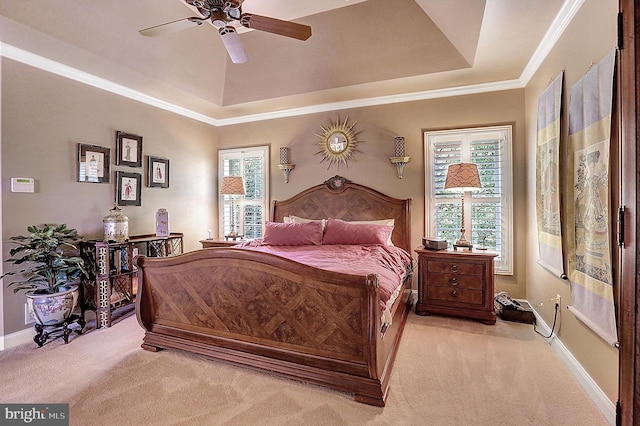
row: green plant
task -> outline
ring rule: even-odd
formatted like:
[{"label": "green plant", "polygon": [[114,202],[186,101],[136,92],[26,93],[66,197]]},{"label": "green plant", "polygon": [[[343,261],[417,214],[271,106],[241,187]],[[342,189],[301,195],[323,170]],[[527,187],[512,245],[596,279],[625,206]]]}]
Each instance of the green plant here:
[{"label": "green plant", "polygon": [[14,236],[9,239],[18,245],[10,250],[10,258],[5,261],[18,265],[23,265],[22,269],[5,273],[0,278],[15,275],[22,275],[24,279],[11,282],[8,286],[14,286],[14,293],[23,290],[32,291],[37,294],[51,294],[60,292],[62,288],[81,276],[88,276],[84,261],[81,257],[76,256],[77,248],[75,244],[83,238],[77,234],[77,230],[67,228],[66,224],[45,224],[41,226],[32,225],[27,228],[29,236]]}]

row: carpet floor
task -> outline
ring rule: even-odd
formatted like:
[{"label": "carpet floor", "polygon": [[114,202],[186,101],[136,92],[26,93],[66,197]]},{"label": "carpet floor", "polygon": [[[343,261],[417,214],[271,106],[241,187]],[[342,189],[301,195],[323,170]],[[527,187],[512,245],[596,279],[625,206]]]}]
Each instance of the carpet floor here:
[{"label": "carpet floor", "polygon": [[143,333],[134,316],[127,317],[110,328],[72,335],[68,345],[60,339],[48,341],[41,349],[30,343],[0,352],[0,403],[70,403],[70,425],[396,425],[608,425],[605,419],[545,340],[529,325],[498,320],[494,327],[473,321],[435,316],[420,317],[411,312],[400,345],[390,383],[390,390],[386,407],[380,408],[357,403],[349,395],[214,360],[170,350],[153,353],[140,349]]}]

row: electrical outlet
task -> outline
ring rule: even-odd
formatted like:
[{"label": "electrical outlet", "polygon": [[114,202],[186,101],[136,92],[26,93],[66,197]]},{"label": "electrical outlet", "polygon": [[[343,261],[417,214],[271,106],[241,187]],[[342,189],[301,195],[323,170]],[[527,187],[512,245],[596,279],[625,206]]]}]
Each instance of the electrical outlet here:
[{"label": "electrical outlet", "polygon": [[557,294],[555,298],[551,300],[553,301],[559,306],[561,306],[561,295]]},{"label": "electrical outlet", "polygon": [[35,318],[33,310],[31,309],[30,308],[28,303],[25,303],[24,306],[25,321],[25,325],[31,324],[31,323],[35,322]]}]

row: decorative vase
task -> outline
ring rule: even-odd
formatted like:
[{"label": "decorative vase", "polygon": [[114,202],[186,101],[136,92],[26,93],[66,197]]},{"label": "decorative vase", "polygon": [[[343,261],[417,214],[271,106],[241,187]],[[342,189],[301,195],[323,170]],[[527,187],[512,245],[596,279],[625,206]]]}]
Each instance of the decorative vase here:
[{"label": "decorative vase", "polygon": [[116,203],[113,208],[109,210],[111,213],[103,218],[104,234],[104,241],[107,242],[113,241],[118,242],[125,242],[129,239],[128,224],[128,217],[122,214],[121,210]]},{"label": "decorative vase", "polygon": [[166,209],[158,209],[156,213],[156,237],[169,237],[169,214]]},{"label": "decorative vase", "polygon": [[65,290],[58,293],[50,294],[34,294],[33,292],[27,293],[27,302],[29,309],[33,312],[37,324],[45,326],[58,325],[64,323],[72,314],[78,303],[79,289],[78,285],[72,285],[61,288]]}]

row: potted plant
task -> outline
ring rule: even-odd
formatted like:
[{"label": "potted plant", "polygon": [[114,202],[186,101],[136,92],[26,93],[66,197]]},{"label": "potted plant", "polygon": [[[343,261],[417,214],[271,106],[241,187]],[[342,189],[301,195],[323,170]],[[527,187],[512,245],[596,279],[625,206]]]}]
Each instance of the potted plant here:
[{"label": "potted plant", "polygon": [[25,236],[16,236],[9,238],[17,246],[10,249],[10,257],[7,262],[22,266],[22,269],[5,273],[1,278],[9,276],[19,276],[23,278],[12,282],[7,285],[14,287],[14,293],[22,290],[26,291],[28,305],[33,311],[37,323],[43,326],[58,325],[68,320],[78,304],[79,286],[73,283],[82,276],[88,276],[83,259],[77,255],[77,249],[76,245],[82,238],[75,229],[67,228],[66,224],[45,224],[41,226],[32,225],[27,228],[29,235]]}]

